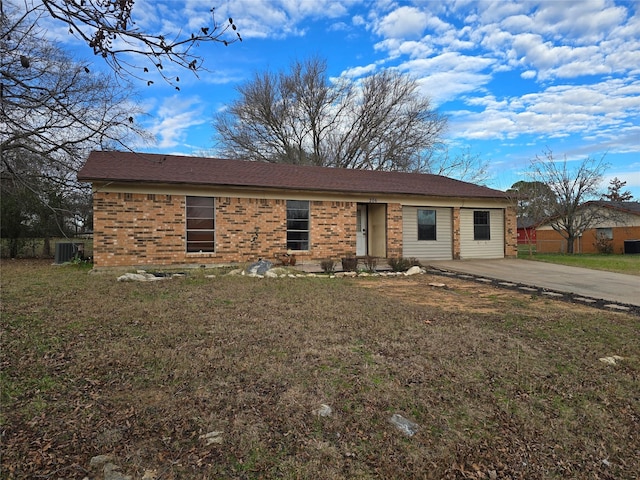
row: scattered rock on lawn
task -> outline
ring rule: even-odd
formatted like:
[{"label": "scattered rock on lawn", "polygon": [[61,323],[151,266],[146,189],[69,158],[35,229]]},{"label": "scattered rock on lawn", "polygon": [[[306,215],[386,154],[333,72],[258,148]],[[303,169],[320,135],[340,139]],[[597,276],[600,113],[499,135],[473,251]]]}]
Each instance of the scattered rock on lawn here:
[{"label": "scattered rock on lawn", "polygon": [[223,442],[222,431],[212,431],[200,436],[199,438],[204,440],[206,444],[207,445],[218,444],[222,444]]},{"label": "scattered rock on lawn", "polygon": [[419,425],[406,418],[399,414],[395,414],[390,418],[390,422],[399,430],[405,435],[410,437],[414,435],[419,430]]},{"label": "scattered rock on lawn", "polygon": [[132,476],[122,474],[119,470],[120,467],[112,463],[108,463],[104,465],[103,474],[104,472],[104,480],[132,480]]},{"label": "scattered rock on lawn", "polygon": [[90,460],[90,467],[95,468],[93,467],[99,468],[103,466],[107,463],[111,461],[113,459],[111,455],[99,455],[92,457]]},{"label": "scattered rock on lawn", "polygon": [[600,359],[598,360],[604,363],[612,365],[616,365],[618,361],[623,360],[623,357],[616,355],[613,356],[605,357],[598,358]]},{"label": "scattered rock on lawn", "polygon": [[323,404],[321,404],[318,408],[313,410],[313,414],[320,417],[328,417],[332,415],[332,409],[329,405]]}]

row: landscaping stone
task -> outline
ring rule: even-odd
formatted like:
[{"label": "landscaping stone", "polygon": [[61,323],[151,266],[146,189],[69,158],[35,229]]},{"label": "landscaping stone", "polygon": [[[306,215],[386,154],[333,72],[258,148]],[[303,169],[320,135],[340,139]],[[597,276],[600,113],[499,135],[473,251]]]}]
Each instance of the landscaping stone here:
[{"label": "landscaping stone", "polygon": [[393,425],[405,435],[410,437],[414,435],[419,430],[419,425],[406,418],[399,414],[393,414],[390,421]]},{"label": "landscaping stone", "polygon": [[577,301],[585,303],[596,303],[596,300],[590,298],[580,297],[575,297],[574,300]]},{"label": "landscaping stone", "polygon": [[519,287],[519,289],[525,292],[538,292],[538,289],[529,287]]},{"label": "landscaping stone", "polygon": [[124,274],[117,278],[117,281],[134,281],[143,282],[156,281],[163,280],[170,277],[160,277],[144,272],[146,273],[128,273]]},{"label": "landscaping stone", "polygon": [[323,404],[321,404],[318,408],[313,410],[313,414],[316,416],[323,417],[328,417],[332,415],[332,409],[329,405]]},{"label": "landscaping stone", "polygon": [[206,445],[218,444],[222,444],[223,442],[223,436],[222,438],[223,432],[221,431],[212,431],[198,437],[203,440],[204,440]]},{"label": "landscaping stone", "polygon": [[618,361],[620,361],[624,359],[623,357],[616,355],[612,356],[598,358],[600,359],[598,360],[604,363],[612,365],[616,365]]},{"label": "landscaping stone", "polygon": [[260,259],[258,261],[248,266],[245,271],[247,275],[264,275],[267,271],[271,269],[273,265],[271,261]]},{"label": "landscaping stone", "polygon": [[558,298],[559,297],[563,297],[563,294],[558,293],[554,292],[548,292],[546,291],[541,293],[546,296]]},{"label": "landscaping stone", "polygon": [[423,271],[421,267],[417,266],[411,266],[405,273],[405,275],[410,276],[411,276],[423,273]]},{"label": "landscaping stone", "polygon": [[630,309],[631,308],[622,305],[616,304],[605,304],[604,307],[607,308],[614,310],[625,311],[629,311]]}]

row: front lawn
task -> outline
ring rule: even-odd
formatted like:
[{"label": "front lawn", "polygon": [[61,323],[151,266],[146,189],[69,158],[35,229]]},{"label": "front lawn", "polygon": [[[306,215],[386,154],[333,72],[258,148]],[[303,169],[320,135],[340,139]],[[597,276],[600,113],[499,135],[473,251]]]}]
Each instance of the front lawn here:
[{"label": "front lawn", "polygon": [[[634,478],[640,470],[640,318],[628,314],[594,309],[457,279],[430,276],[342,279],[316,278],[261,279],[224,276],[207,279],[202,272],[151,283],[118,283],[114,274],[91,274],[76,266],[52,266],[47,262],[2,262],[1,402],[2,478],[102,478],[90,459],[103,454],[126,475],[138,479],[219,478],[337,479],[494,478],[529,479]],[[389,422],[395,413],[419,425],[416,435],[407,436]],[[598,359],[616,355],[623,359],[607,363]]]}]

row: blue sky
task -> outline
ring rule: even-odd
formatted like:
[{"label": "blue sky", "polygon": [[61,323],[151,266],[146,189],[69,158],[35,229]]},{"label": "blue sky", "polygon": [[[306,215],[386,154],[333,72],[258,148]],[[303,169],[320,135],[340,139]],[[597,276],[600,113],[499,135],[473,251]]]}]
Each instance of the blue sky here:
[{"label": "blue sky", "polygon": [[[503,190],[525,178],[531,159],[549,147],[557,158],[566,157],[570,162],[605,155],[610,165],[604,187],[613,176],[625,181],[636,200],[640,200],[640,2],[607,0],[497,1],[440,0],[436,1],[282,0],[213,1],[219,21],[231,15],[244,40],[226,47],[219,44],[199,46],[198,55],[204,57],[207,70],[198,77],[179,71],[181,92],[157,80],[151,88],[141,84],[139,101],[148,115],[138,120],[157,137],[157,144],[137,147],[148,152],[191,154],[210,151],[213,146],[212,116],[236,96],[235,87],[258,71],[285,69],[293,60],[318,55],[327,59],[330,76],[346,75],[357,78],[388,67],[413,75],[440,112],[450,117],[446,140],[453,150],[468,149],[490,164],[489,186]],[[140,28],[167,34],[196,30],[205,25],[211,5],[210,0],[136,0],[133,16]]]}]

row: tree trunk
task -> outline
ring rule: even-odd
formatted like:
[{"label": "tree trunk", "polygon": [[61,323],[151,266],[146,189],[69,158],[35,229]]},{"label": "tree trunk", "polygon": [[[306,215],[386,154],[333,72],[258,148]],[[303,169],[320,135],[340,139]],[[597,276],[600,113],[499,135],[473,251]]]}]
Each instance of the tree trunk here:
[{"label": "tree trunk", "polygon": [[571,236],[567,238],[567,248],[566,253],[569,254],[573,254],[574,252],[575,237]]},{"label": "tree trunk", "polygon": [[18,253],[19,239],[17,238],[10,238],[9,241],[9,252],[10,258],[17,258]]},{"label": "tree trunk", "polygon": [[42,253],[43,257],[48,258],[52,256],[51,253],[50,238],[47,236],[44,237],[43,246],[43,251]]}]

